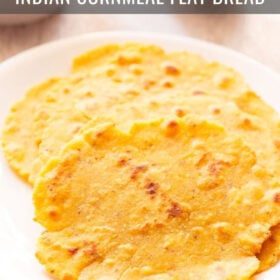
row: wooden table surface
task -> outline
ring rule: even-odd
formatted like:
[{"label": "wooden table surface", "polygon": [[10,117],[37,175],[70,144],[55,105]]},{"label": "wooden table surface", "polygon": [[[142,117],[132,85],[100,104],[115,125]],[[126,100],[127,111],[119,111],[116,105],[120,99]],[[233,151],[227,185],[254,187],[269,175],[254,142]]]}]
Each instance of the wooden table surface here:
[{"label": "wooden table surface", "polygon": [[265,64],[276,71],[280,72],[280,15],[55,15],[38,22],[26,26],[8,27],[0,27],[0,62],[22,51],[32,47],[38,45],[61,38],[90,32],[112,30],[132,30],[160,32],[185,35],[217,43],[244,53],[252,57]]}]

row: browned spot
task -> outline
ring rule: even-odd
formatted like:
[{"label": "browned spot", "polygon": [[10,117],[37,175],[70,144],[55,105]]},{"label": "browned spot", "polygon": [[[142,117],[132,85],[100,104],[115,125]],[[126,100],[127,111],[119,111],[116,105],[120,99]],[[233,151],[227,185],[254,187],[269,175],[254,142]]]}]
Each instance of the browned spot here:
[{"label": "browned spot", "polygon": [[210,173],[215,176],[218,176],[220,173],[223,167],[224,163],[221,161],[214,161],[216,162],[211,162],[213,163],[209,164],[208,169],[209,173]]},{"label": "browned spot", "polygon": [[206,93],[204,91],[200,90],[194,90],[192,93],[192,94],[197,96],[198,95],[205,95]]},{"label": "browned spot", "polygon": [[59,213],[55,210],[50,210],[48,213],[50,217],[50,218],[55,219],[59,216]]},{"label": "browned spot", "polygon": [[174,129],[178,127],[178,123],[175,121],[170,121],[167,126],[168,126],[169,129]]},{"label": "browned spot", "polygon": [[173,120],[174,121],[170,121],[167,125],[167,136],[172,137],[176,135],[178,131],[179,127],[178,123],[177,122]]},{"label": "browned spot", "polygon": [[280,203],[280,193],[278,193],[274,195],[274,202],[276,203]]},{"label": "browned spot", "polygon": [[149,89],[156,84],[156,81],[152,80],[148,80],[144,81],[144,89],[148,90]]},{"label": "browned spot", "polygon": [[98,138],[102,138],[100,137],[104,136],[104,131],[100,131],[95,134],[95,136]]},{"label": "browned spot", "polygon": [[168,209],[168,216],[169,218],[173,218],[181,216],[183,211],[182,210],[178,203],[173,202],[170,209]]},{"label": "browned spot", "polygon": [[181,117],[180,118],[185,116],[185,114],[186,114],[184,110],[180,109],[177,109],[176,112],[177,117]]},{"label": "browned spot", "polygon": [[122,55],[120,55],[117,59],[118,64],[121,65],[125,65],[127,63],[127,59]]},{"label": "browned spot", "polygon": [[165,66],[165,73],[169,75],[178,75],[180,72],[178,68],[172,65],[169,65]]},{"label": "browned spot", "polygon": [[220,114],[221,112],[222,111],[218,108],[214,108],[212,112],[214,113],[212,114]]},{"label": "browned spot", "polygon": [[67,251],[70,253],[68,254],[74,255],[78,252],[79,248],[69,248]]},{"label": "browned spot", "polygon": [[171,81],[164,81],[162,85],[164,86],[162,87],[168,88],[172,88],[174,85],[175,84]]},{"label": "browned spot", "polygon": [[246,118],[244,118],[240,124],[239,126],[243,129],[250,130],[255,130],[256,128],[256,126],[254,125],[250,119]]},{"label": "browned spot", "polygon": [[117,163],[117,166],[122,167],[126,165],[127,165],[128,161],[128,159],[124,158],[120,159]]},{"label": "browned spot", "polygon": [[153,225],[157,228],[163,228],[164,226],[164,224],[162,223],[157,222]]},{"label": "browned spot", "polygon": [[156,194],[159,187],[159,185],[157,183],[152,182],[148,183],[145,187],[147,195],[148,194],[153,198],[154,198]]},{"label": "browned spot", "polygon": [[132,180],[135,180],[137,177],[139,173],[147,171],[147,166],[143,165],[139,165],[141,166],[136,166],[133,171],[130,177]]},{"label": "browned spot", "polygon": [[243,124],[246,126],[251,126],[252,123],[251,122],[249,119],[246,118],[243,120]]}]

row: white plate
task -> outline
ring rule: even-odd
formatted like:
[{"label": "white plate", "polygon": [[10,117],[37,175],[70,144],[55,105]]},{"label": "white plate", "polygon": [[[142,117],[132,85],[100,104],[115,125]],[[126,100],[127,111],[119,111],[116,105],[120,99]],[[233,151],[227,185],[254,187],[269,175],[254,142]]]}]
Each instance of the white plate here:
[{"label": "white plate", "polygon": [[[207,59],[220,61],[235,68],[241,72],[254,90],[258,92],[264,99],[276,109],[280,106],[280,76],[262,65],[243,55],[222,47],[189,38],[155,34],[153,33],[108,32],[85,35],[56,42],[32,49],[5,62],[0,67],[0,131],[11,104],[22,97],[28,88],[52,76],[65,74],[69,71],[72,59],[77,55],[85,51],[107,43],[121,43],[129,41],[158,44],[167,50],[187,50],[204,55]],[[15,176],[8,167],[3,157],[2,151],[0,151],[0,280],[38,280],[49,279],[44,270],[38,263],[34,256],[36,240],[42,229],[32,221],[33,213],[31,194],[31,189]],[[257,278],[260,279],[279,280],[280,264]]]}]

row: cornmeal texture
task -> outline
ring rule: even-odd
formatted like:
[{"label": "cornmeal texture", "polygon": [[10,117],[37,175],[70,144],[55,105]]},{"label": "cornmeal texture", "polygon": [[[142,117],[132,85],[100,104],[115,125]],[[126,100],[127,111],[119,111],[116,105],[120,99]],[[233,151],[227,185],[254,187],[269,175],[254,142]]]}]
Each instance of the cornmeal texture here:
[{"label": "cornmeal texture", "polygon": [[189,116],[185,119],[174,119],[135,124],[129,133],[121,132],[114,124],[106,123],[98,125],[93,124],[94,128],[83,131],[77,138],[65,146],[59,157],[52,159],[45,168],[34,190],[35,219],[47,229],[39,239],[37,257],[46,266],[47,270],[59,279],[185,279],[249,279],[258,270],[259,262],[255,256],[270,233],[270,227],[279,223],[279,185],[273,183],[269,174],[265,172],[255,153],[242,139],[228,133],[220,126],[193,116]]},{"label": "cornmeal texture", "polygon": [[[166,54],[160,47],[137,44],[127,44],[122,46],[114,45],[105,46],[78,58],[74,61],[73,70],[67,77],[54,78],[39,85],[29,90],[24,98],[12,107],[5,125],[2,142],[5,154],[12,168],[21,176],[33,185],[42,167],[51,156],[56,154],[64,144],[71,140],[81,127],[91,119],[100,115],[119,116],[122,112],[126,113],[119,118],[128,119],[132,123],[136,120],[146,119],[154,115],[176,111],[180,115],[185,115],[186,97],[193,96],[208,95],[220,97],[228,100],[230,96],[238,95],[248,89],[240,76],[231,69],[216,63],[210,63],[198,56],[182,52],[183,53]],[[176,108],[182,104],[184,108]]]},{"label": "cornmeal texture", "polygon": [[[278,184],[280,176],[280,124],[278,114],[252,91],[241,76],[237,72],[230,68],[215,62],[210,62],[197,55],[181,51],[168,53],[156,46],[132,43],[121,45],[106,45],[81,55],[74,60],[71,73],[64,77],[53,78],[29,90],[24,98],[13,106],[7,118],[2,137],[2,145],[7,159],[10,165],[18,174],[32,185],[36,182],[42,169],[53,156],[57,156],[62,148],[78,134],[92,128],[107,119],[112,119],[118,128],[127,133],[136,121],[150,121],[160,118],[179,118],[183,119],[190,114],[196,114],[211,122],[223,126],[225,130],[239,138],[254,151],[262,168],[259,168],[259,173],[268,173],[273,184]],[[280,233],[279,226],[274,226],[271,231],[269,238],[260,249],[257,256],[261,261],[260,271],[270,268],[276,263],[280,254]]]}]

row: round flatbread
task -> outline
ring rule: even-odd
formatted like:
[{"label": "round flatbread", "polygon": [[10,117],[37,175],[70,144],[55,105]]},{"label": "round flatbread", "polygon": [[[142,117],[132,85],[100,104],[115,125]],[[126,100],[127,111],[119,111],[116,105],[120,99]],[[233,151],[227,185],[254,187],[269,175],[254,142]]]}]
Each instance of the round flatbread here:
[{"label": "round flatbread", "polygon": [[35,219],[47,229],[39,239],[37,257],[46,267],[48,271],[59,279],[147,279],[151,280],[160,279],[248,279],[258,270],[259,262],[255,256],[270,233],[270,228],[280,221],[280,205],[278,199],[280,195],[280,185],[275,183],[252,149],[242,140],[227,132],[220,126],[194,116],[186,118],[135,124],[128,134],[120,131],[111,123],[99,124],[93,123],[92,128],[84,131],[65,147],[58,157],[51,160],[45,168],[34,190]]},{"label": "round flatbread", "polygon": [[[159,47],[139,44],[128,44],[124,45],[108,45],[86,54],[76,59],[73,68],[73,73],[66,77],[53,79],[33,88],[26,94],[25,98],[13,106],[7,119],[2,138],[3,148],[9,163],[18,173],[32,184],[36,179],[42,167],[49,157],[57,153],[63,144],[67,143],[89,119],[102,115],[113,115],[118,119],[118,110],[129,112],[125,115],[131,123],[149,115],[150,111],[154,111],[152,115],[171,112],[184,105],[189,97],[203,95],[208,95],[228,100],[234,96],[238,96],[248,88],[240,76],[232,70],[217,63],[210,63],[199,56],[183,52],[167,54]],[[165,112],[156,108],[161,106],[161,102],[165,103]],[[179,108],[176,113],[181,115],[186,113]],[[152,106],[147,108],[147,102]],[[118,108],[124,106],[124,110]]]},{"label": "round flatbread", "polygon": [[[240,75],[233,70],[218,63],[206,61],[199,56],[184,52],[165,53],[160,47],[132,43],[123,45],[111,45],[103,46],[80,56],[74,60],[72,72],[66,77],[52,79],[30,90],[22,101],[18,102],[12,109],[7,119],[2,138],[2,144],[7,160],[16,172],[32,184],[36,181],[41,169],[52,156],[57,154],[63,145],[72,139],[91,119],[99,117],[111,117],[124,130],[128,130],[135,121],[156,119],[167,115],[182,117],[190,113],[196,113],[222,125],[231,132],[241,137],[257,153],[258,157],[270,171],[271,176],[278,180],[280,167],[279,163],[280,155],[280,125],[278,115],[255,94],[248,87]],[[260,253],[260,258],[263,263],[272,264],[277,259],[274,255],[279,255],[279,238],[273,230],[271,239],[277,241],[264,243],[264,254]],[[267,252],[271,250],[274,245],[273,254],[270,258]]]}]

